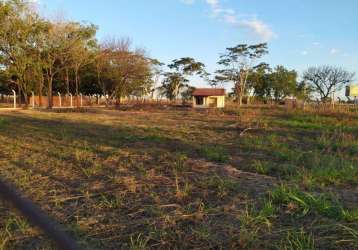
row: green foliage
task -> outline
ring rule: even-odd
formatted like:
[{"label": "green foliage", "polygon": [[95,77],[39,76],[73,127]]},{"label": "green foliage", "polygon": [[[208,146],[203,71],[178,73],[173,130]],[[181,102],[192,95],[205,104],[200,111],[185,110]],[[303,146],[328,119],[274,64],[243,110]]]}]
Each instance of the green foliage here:
[{"label": "green foliage", "polygon": [[281,245],[279,249],[290,250],[314,250],[316,249],[315,245],[315,241],[312,234],[307,234],[302,228],[301,230],[297,232],[293,231],[289,231],[287,234],[286,238],[282,240]]},{"label": "green foliage", "polygon": [[175,72],[168,72],[164,74],[164,78],[161,86],[158,88],[161,95],[164,96],[170,100],[174,100],[178,98],[181,91],[189,86],[186,84],[188,81],[184,76],[179,73]]},{"label": "green foliage", "polygon": [[204,181],[206,182],[205,184],[211,189],[216,189],[217,191],[217,195],[220,197],[225,197],[230,194],[233,193],[239,192],[239,191],[241,187],[240,182],[228,178],[217,176],[219,175],[216,175]]},{"label": "green foliage", "polygon": [[139,234],[135,237],[136,236],[131,236],[130,239],[130,245],[129,249],[132,250],[144,250],[148,248],[147,246],[149,239],[147,238],[142,238],[144,237],[140,234]]},{"label": "green foliage", "polygon": [[199,149],[199,153],[201,156],[206,158],[207,160],[221,163],[225,163],[228,162],[229,158],[229,156],[227,150],[223,147],[219,145],[204,145]]},{"label": "green foliage", "polygon": [[273,98],[277,101],[281,101],[286,97],[297,94],[298,92],[297,72],[293,70],[289,70],[282,66],[278,66],[272,71],[267,64],[261,64],[256,66],[253,71],[249,74],[248,79],[248,87],[253,89],[255,96],[265,99],[269,99]]},{"label": "green foliage", "polygon": [[341,90],[344,86],[353,80],[355,73],[350,72],[339,67],[325,65],[323,66],[315,67],[311,67],[306,70],[303,74],[304,81],[308,84],[310,89],[311,89],[320,96],[322,103],[331,100],[332,95],[337,91]]},{"label": "green foliage", "polygon": [[18,88],[27,105],[29,95],[33,92],[42,96],[44,90],[47,90],[48,106],[53,107],[52,95],[56,92],[78,94],[104,94],[110,99],[119,99],[130,96],[142,97],[150,92],[153,84],[153,65],[158,65],[155,61],[146,57],[144,50],[133,50],[128,40],[118,40],[108,41],[100,45],[97,43],[96,36],[97,28],[94,24],[89,25],[71,21],[53,22],[46,20],[36,13],[27,1],[23,0],[1,1],[0,10],[0,49],[2,70],[1,75],[0,91],[7,94],[11,88]]},{"label": "green foliage", "polygon": [[247,91],[247,80],[251,72],[255,66],[254,65],[258,59],[262,58],[264,55],[268,54],[268,49],[266,43],[263,43],[254,45],[240,44],[234,47],[227,48],[226,53],[221,55],[218,64],[224,68],[217,71],[218,76],[216,78],[223,82],[230,82],[234,83],[234,92],[237,97],[241,106],[243,94],[244,96]]},{"label": "green foliage", "polygon": [[205,66],[203,63],[195,61],[195,59],[188,57],[179,59],[175,59],[172,63],[168,65],[169,69],[173,70],[175,71],[166,72],[163,74],[164,78],[162,82],[162,85],[158,88],[161,95],[164,96],[170,100],[178,99],[179,95],[181,94],[184,100],[190,99],[193,88],[187,84],[189,81],[187,77],[194,74],[198,75],[202,77],[206,76]]},{"label": "green foliage", "polygon": [[314,195],[307,192],[301,192],[298,188],[281,185],[275,189],[270,192],[270,198],[274,204],[285,207],[289,213],[296,214],[301,216],[305,216],[309,214],[316,213],[322,216],[338,220],[357,221],[357,212],[353,210],[354,211],[345,210],[338,202],[333,200],[327,196],[322,194],[320,195]]},{"label": "green foliage", "polygon": [[7,119],[0,117],[0,129],[1,129],[9,124],[9,121]]}]

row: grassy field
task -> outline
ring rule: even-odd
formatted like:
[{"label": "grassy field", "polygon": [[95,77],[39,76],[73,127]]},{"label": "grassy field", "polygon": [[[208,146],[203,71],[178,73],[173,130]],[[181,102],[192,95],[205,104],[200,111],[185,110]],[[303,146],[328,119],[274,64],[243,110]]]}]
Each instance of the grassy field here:
[{"label": "grassy field", "polygon": [[[93,109],[82,112],[65,113],[28,111],[0,112],[0,159],[1,177],[13,183],[24,193],[65,226],[69,233],[86,249],[144,249],[148,248],[171,249],[185,248],[210,249],[358,249],[358,114],[314,114],[298,112],[290,112],[277,108],[245,108],[239,114],[233,110],[217,111],[197,111],[182,109],[130,109],[121,111]],[[0,249],[52,249],[52,243],[36,229],[32,227],[6,203],[0,201]]]}]

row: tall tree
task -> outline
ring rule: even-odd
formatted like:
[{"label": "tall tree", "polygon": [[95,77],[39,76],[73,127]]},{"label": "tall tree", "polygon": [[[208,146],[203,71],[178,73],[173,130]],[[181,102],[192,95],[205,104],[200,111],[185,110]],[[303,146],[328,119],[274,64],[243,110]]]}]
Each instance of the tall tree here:
[{"label": "tall tree", "polygon": [[140,93],[149,93],[153,82],[152,75],[152,65],[151,60],[145,56],[145,51],[139,49],[135,50],[131,50],[131,41],[128,39],[111,39],[103,43],[100,54],[97,58],[96,63],[98,78],[98,82],[101,86],[103,93],[108,96],[109,99],[116,98],[118,105],[121,101],[121,98]]},{"label": "tall tree", "polygon": [[241,107],[243,96],[246,94],[247,80],[251,71],[253,70],[258,59],[262,58],[266,54],[268,53],[267,45],[268,44],[264,43],[254,45],[240,44],[234,47],[227,48],[225,53],[221,55],[218,64],[224,67],[223,69],[217,71],[221,78],[228,82],[234,82],[234,87],[235,93],[238,98],[238,103]]},{"label": "tall tree", "polygon": [[194,75],[194,74],[203,77],[205,77],[207,74],[205,70],[205,66],[203,63],[199,62],[194,59],[190,57],[185,57],[173,60],[171,64],[168,65],[168,68],[172,70],[163,74],[164,78],[162,82],[162,86],[159,87],[159,89],[167,98],[171,100],[177,99],[180,93],[183,88],[188,87],[187,82],[189,82],[188,77]]},{"label": "tall tree", "polygon": [[303,78],[308,85],[312,88],[312,90],[320,96],[322,102],[326,102],[330,100],[334,102],[334,96],[336,92],[340,90],[350,82],[354,79],[355,74],[339,67],[324,65],[326,66],[315,67],[311,67],[303,73]]},{"label": "tall tree", "polygon": [[39,65],[39,46],[41,43],[42,36],[47,29],[47,25],[36,13],[31,10],[26,2],[18,0],[0,1],[0,44],[1,64],[5,68],[8,75],[8,79],[12,82],[17,85],[20,94],[24,99],[26,105],[28,105],[28,97],[32,91],[36,89],[36,82],[41,79],[42,71]]},{"label": "tall tree", "polygon": [[272,70],[268,64],[264,63],[263,63],[256,66],[255,66],[248,76],[247,83],[247,89],[251,89],[250,90],[255,96],[260,98],[266,101],[269,98],[271,98],[272,91],[270,77]]},{"label": "tall tree", "polygon": [[51,108],[53,104],[52,100],[53,90],[53,83],[55,78],[60,72],[65,72],[66,78],[67,92],[69,89],[69,70],[73,69],[75,80],[75,88],[76,94],[78,94],[79,86],[79,70],[88,62],[89,52],[95,45],[95,41],[94,37],[96,32],[96,27],[93,25],[82,25],[78,23],[70,22],[58,22],[56,23],[52,22],[49,31],[45,39],[45,44],[42,50],[42,56],[47,85],[48,106]]},{"label": "tall tree", "polygon": [[188,80],[182,75],[176,72],[167,72],[165,73],[164,74],[164,78],[162,82],[162,85],[158,88],[161,95],[165,96],[167,98],[172,101],[178,99],[178,97],[180,93],[184,88],[188,86],[187,84]]},{"label": "tall tree", "polygon": [[80,70],[85,66],[91,63],[94,59],[94,50],[96,46],[95,33],[96,35],[97,27],[93,25],[84,26],[78,23],[71,23],[67,26],[72,29],[67,40],[67,42],[71,43],[69,48],[71,52],[69,58],[73,66],[75,87],[75,93],[77,97],[77,106],[79,106],[79,99],[78,99],[80,84]]},{"label": "tall tree", "polygon": [[293,70],[289,70],[282,66],[277,66],[274,71],[270,74],[270,78],[272,89],[272,93],[275,100],[275,101],[279,101],[291,95],[295,95],[297,88],[298,83],[297,82],[297,72]]}]

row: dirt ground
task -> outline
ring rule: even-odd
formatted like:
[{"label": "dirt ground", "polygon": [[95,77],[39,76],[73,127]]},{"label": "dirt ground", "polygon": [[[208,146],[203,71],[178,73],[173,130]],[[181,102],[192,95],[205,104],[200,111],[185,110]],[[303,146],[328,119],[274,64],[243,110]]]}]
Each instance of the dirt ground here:
[{"label": "dirt ground", "polygon": [[[358,247],[358,115],[333,113],[321,114],[288,111],[282,108],[249,107],[238,111],[234,109],[199,111],[177,108],[132,107],[120,110],[99,109],[45,111],[22,110],[18,111],[0,111],[0,176],[17,187],[23,195],[30,198],[52,217],[62,224],[68,233],[85,249],[221,249],[353,249]],[[6,202],[0,202],[0,249],[53,249],[53,243],[41,232],[33,227]]]}]

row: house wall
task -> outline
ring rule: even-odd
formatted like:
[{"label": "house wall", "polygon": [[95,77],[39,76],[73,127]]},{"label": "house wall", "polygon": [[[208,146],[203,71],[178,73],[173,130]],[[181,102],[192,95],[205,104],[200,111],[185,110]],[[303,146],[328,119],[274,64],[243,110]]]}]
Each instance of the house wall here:
[{"label": "house wall", "polygon": [[196,105],[196,99],[194,96],[192,100],[193,103],[193,107],[196,108],[209,108],[209,98],[216,98],[217,100],[217,104],[216,108],[224,108],[225,106],[225,96],[211,96],[207,97],[204,97],[204,104],[202,105]]},{"label": "house wall", "polygon": [[225,106],[225,96],[218,96],[217,99],[217,108],[224,108]]}]

